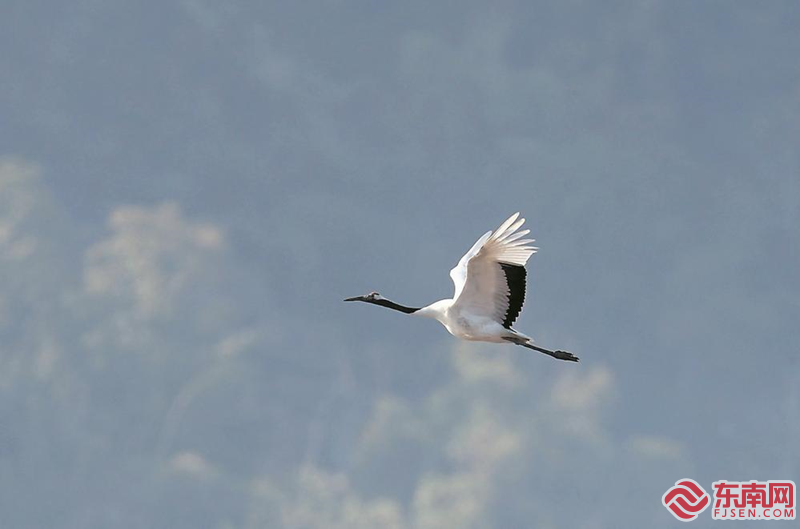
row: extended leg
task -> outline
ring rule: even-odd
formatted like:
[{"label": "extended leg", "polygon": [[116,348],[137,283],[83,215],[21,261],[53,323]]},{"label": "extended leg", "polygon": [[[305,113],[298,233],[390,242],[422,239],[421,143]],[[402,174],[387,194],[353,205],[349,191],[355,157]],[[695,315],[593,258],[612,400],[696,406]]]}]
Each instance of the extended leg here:
[{"label": "extended leg", "polygon": [[504,338],[513,343],[548,355],[554,358],[567,361],[578,362],[579,358],[571,353],[559,350],[557,351],[553,351],[525,342],[518,341],[510,338]]}]

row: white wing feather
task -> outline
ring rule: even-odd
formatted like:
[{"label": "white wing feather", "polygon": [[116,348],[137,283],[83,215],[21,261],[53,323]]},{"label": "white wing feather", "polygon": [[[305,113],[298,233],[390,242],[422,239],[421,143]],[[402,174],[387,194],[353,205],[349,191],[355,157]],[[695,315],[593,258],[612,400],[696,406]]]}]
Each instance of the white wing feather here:
[{"label": "white wing feather", "polygon": [[499,226],[497,230],[484,234],[461,259],[456,267],[451,270],[450,274],[455,286],[453,307],[475,315],[489,317],[499,322],[503,322],[509,306],[509,289],[505,274],[500,263],[522,266],[526,264],[531,255],[537,251],[537,247],[529,246],[533,239],[522,239],[530,230],[517,231],[523,224],[525,219],[518,219],[520,213],[515,213]]}]

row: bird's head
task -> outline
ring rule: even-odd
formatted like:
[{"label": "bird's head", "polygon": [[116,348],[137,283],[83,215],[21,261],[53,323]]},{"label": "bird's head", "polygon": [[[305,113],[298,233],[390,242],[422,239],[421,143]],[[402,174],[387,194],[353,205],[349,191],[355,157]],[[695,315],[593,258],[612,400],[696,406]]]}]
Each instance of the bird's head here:
[{"label": "bird's head", "polygon": [[358,296],[347,298],[343,301],[360,301],[364,302],[373,303],[384,298],[377,292],[373,291],[366,295]]}]

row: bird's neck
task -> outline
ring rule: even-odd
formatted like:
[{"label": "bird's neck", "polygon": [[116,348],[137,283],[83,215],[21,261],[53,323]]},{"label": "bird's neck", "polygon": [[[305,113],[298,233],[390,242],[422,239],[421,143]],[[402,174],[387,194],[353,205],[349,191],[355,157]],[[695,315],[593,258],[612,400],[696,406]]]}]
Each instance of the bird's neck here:
[{"label": "bird's neck", "polygon": [[420,310],[420,308],[407,307],[386,299],[379,299],[372,301],[372,303],[388,308],[402,312],[407,314],[411,314],[416,312]]},{"label": "bird's neck", "polygon": [[444,323],[449,309],[453,303],[453,299],[443,299],[421,308],[416,311],[414,315],[417,316],[432,318]]}]

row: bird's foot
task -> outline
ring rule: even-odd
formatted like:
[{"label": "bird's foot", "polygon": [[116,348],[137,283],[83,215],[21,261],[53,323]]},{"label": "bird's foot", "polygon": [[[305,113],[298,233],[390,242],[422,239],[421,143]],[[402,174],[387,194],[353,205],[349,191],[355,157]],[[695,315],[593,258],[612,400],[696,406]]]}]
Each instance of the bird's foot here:
[{"label": "bird's foot", "polygon": [[575,362],[579,362],[579,358],[571,353],[566,351],[559,350],[554,352],[553,357],[562,360]]}]

